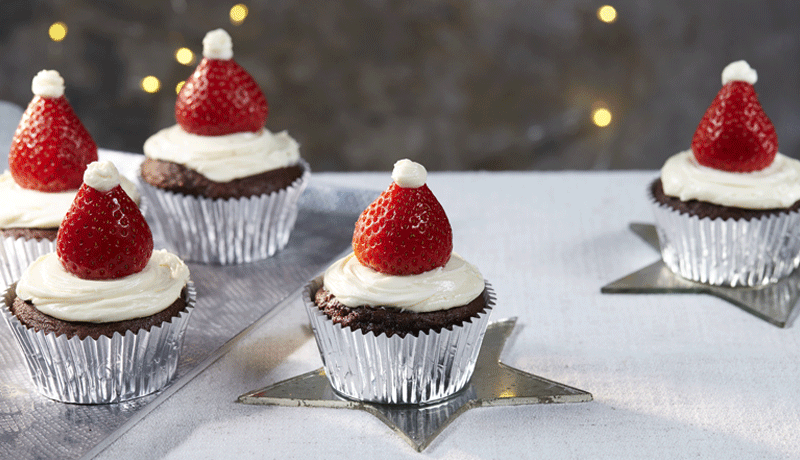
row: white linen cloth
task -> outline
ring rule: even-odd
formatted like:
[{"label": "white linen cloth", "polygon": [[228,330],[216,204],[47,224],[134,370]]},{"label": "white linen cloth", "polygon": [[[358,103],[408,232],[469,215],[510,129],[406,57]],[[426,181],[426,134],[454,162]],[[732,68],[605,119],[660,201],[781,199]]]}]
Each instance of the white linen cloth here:
[{"label": "white linen cloth", "polygon": [[[427,184],[445,208],[453,228],[455,250],[478,267],[494,287],[498,297],[492,320],[518,316],[517,330],[507,344],[501,360],[513,367],[593,393],[593,402],[472,409],[459,417],[420,455],[373,415],[353,410],[256,406],[235,403],[238,395],[320,367],[321,361],[298,299],[293,308],[278,311],[220,359],[142,419],[98,455],[98,459],[296,458],[465,459],[489,458],[608,459],[649,458],[798,458],[800,451],[800,326],[779,329],[720,299],[705,295],[601,295],[601,286],[656,261],[660,255],[627,229],[630,222],[653,222],[645,188],[659,174],[654,171],[621,172],[430,173]],[[313,173],[313,182],[381,190],[390,184],[389,172],[381,173]]]}]

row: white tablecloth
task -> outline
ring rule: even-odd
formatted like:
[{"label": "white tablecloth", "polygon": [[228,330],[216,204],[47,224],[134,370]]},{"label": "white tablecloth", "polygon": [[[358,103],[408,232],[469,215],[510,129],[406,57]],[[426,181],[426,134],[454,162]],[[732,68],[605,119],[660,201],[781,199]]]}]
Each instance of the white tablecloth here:
[{"label": "white tablecloth", "polygon": [[[799,458],[800,450],[800,327],[777,328],[719,299],[704,295],[601,295],[599,287],[657,260],[658,254],[627,229],[630,222],[652,222],[645,189],[657,172],[620,172],[431,173],[427,184],[445,207],[453,228],[455,250],[478,267],[496,289],[498,300],[492,319],[518,317],[518,332],[507,345],[501,360],[525,371],[593,393],[594,402],[473,409],[458,418],[420,455],[376,418],[364,412],[336,409],[266,407],[235,403],[238,395],[322,366],[303,311],[299,307],[282,310],[240,342],[232,350],[145,417],[97,456],[101,459],[292,458],[544,458]],[[389,185],[389,172],[378,174],[314,174],[314,182],[381,190]]]}]

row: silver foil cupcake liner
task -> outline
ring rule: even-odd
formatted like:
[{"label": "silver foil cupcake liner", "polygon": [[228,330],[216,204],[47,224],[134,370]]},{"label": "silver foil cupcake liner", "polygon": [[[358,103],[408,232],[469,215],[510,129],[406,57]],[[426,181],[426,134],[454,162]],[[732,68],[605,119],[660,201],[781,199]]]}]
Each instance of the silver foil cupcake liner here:
[{"label": "silver foil cupcake liner", "polygon": [[164,387],[174,376],[188,323],[195,304],[196,291],[193,282],[187,284],[187,308],[168,322],[137,332],[128,331],[123,335],[116,333],[110,338],[105,336],[95,339],[88,337],[81,340],[77,336],[67,339],[66,335],[38,332],[22,324],[11,312],[9,308],[15,297],[15,283],[8,287],[4,295],[5,305],[1,312],[19,344],[32,380],[38,391],[49,398],[67,403],[88,404],[115,403],[148,395]]},{"label": "silver foil cupcake liner", "polygon": [[787,276],[800,265],[800,212],[787,212],[774,214],[755,219],[718,219],[702,218],[682,213],[658,202],[651,195],[656,227],[660,243],[663,261],[669,269],[684,278],[702,283],[734,287],[741,286],[757,286],[772,283]]},{"label": "silver foil cupcake liner", "polygon": [[2,239],[2,246],[0,246],[0,278],[2,276],[3,286],[7,286],[20,278],[23,271],[40,256],[56,251],[56,242],[44,238],[40,239],[34,239],[6,237]]},{"label": "silver foil cupcake liner", "polygon": [[430,404],[444,399],[457,393],[467,385],[473,373],[495,299],[493,291],[487,282],[485,295],[486,309],[476,317],[438,333],[434,331],[404,336],[366,333],[336,324],[315,305],[313,298],[323,279],[319,276],[305,287],[302,295],[328,379],[334,391],[350,399],[389,404]]},{"label": "silver foil cupcake liner", "polygon": [[147,211],[155,231],[159,232],[169,249],[185,260],[196,262],[216,264],[235,264],[252,262],[268,258],[287,245],[298,211],[297,201],[307,186],[310,175],[310,166],[303,160],[299,160],[304,173],[287,188],[270,194],[234,199],[212,199],[169,192],[152,186],[140,179],[141,191],[147,202]]}]

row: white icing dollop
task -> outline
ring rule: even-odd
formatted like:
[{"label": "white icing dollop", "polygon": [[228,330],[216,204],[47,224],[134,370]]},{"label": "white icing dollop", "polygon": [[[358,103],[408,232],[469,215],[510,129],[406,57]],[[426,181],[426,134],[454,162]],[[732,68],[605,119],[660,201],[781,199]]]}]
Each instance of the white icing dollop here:
[{"label": "white icing dollop", "polygon": [[[16,183],[8,170],[0,175],[0,228],[58,228],[76,196],[77,189],[61,192],[45,192],[23,188]],[[124,176],[120,176],[120,184],[125,192],[138,204],[140,200],[140,195],[135,185]]]},{"label": "white icing dollop", "polygon": [[403,188],[416,188],[420,187],[426,183],[427,176],[427,172],[424,166],[420,164],[407,159],[403,159],[395,162],[391,177],[394,182],[399,186]]},{"label": "white icing dollop", "polygon": [[757,79],[757,74],[756,70],[752,69],[747,62],[743,60],[739,60],[728,64],[724,69],[722,73],[722,84],[724,85],[732,81],[742,81],[752,85],[756,83]]},{"label": "white icing dollop", "polygon": [[778,153],[771,165],[762,170],[745,173],[723,171],[700,165],[690,149],[671,156],[661,169],[661,177],[665,194],[686,201],[694,199],[719,205],[736,207],[746,209],[767,209],[788,208],[800,199],[800,161],[788,157]]},{"label": "white icing dollop", "polygon": [[225,182],[296,164],[299,160],[299,144],[285,131],[275,134],[265,128],[257,132],[243,132],[217,136],[202,136],[186,132],[177,124],[158,132],[146,140],[143,148],[145,155],[149,158],[181,164],[216,182]]},{"label": "white icing dollop", "polygon": [[120,279],[110,280],[84,280],[73,275],[64,269],[54,252],[40,257],[24,271],[15,289],[19,299],[31,301],[38,310],[46,314],[65,321],[79,321],[102,323],[126,320],[149,316],[164,310],[176,300],[189,278],[189,269],[177,256],[164,250],[156,250],[142,271]]},{"label": "white icing dollop", "polygon": [[211,31],[206,34],[202,42],[203,44],[203,54],[205,58],[211,59],[228,60],[233,57],[232,44],[232,40],[230,36],[225,30],[220,28]]},{"label": "white icing dollop", "polygon": [[44,97],[49,97],[56,98],[64,95],[65,85],[64,79],[60,75],[58,71],[52,70],[42,70],[36,74],[32,80],[31,88],[34,95]]},{"label": "white icing dollop", "polygon": [[95,161],[88,165],[83,177],[83,180],[86,185],[102,192],[107,192],[120,184],[120,176],[115,166],[109,161]]},{"label": "white icing dollop", "polygon": [[394,307],[419,313],[444,310],[467,304],[481,294],[485,286],[483,277],[477,268],[454,252],[445,266],[416,275],[396,276],[383,274],[361,264],[353,253],[337,261],[324,272],[324,286],[343,304],[350,307],[365,305]]}]

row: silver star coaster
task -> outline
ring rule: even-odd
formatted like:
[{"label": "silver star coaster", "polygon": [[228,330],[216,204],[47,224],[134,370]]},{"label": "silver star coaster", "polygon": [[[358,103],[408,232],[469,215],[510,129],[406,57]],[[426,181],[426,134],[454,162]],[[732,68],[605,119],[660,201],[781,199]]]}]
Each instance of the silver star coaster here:
[{"label": "silver star coaster", "polygon": [[332,389],[322,368],[240,396],[238,402],[250,404],[339,408],[363,410],[377,417],[403,438],[418,451],[424,450],[453,420],[466,411],[474,407],[561,403],[592,401],[590,393],[539,377],[502,364],[498,359],[516,323],[516,318],[490,323],[487,329],[472,379],[466,388],[443,402],[431,405],[384,405],[346,399],[336,394]]},{"label": "silver star coaster", "polygon": [[[601,288],[601,293],[700,293],[713,295],[729,302],[749,313],[776,326],[783,328],[791,324],[800,309],[796,308],[800,297],[800,270],[796,270],[786,278],[770,285],[755,287],[733,287],[713,286],[687,280],[674,273],[661,260]],[[660,251],[659,241],[655,227],[649,224],[631,223],[629,228],[651,246]]]}]

